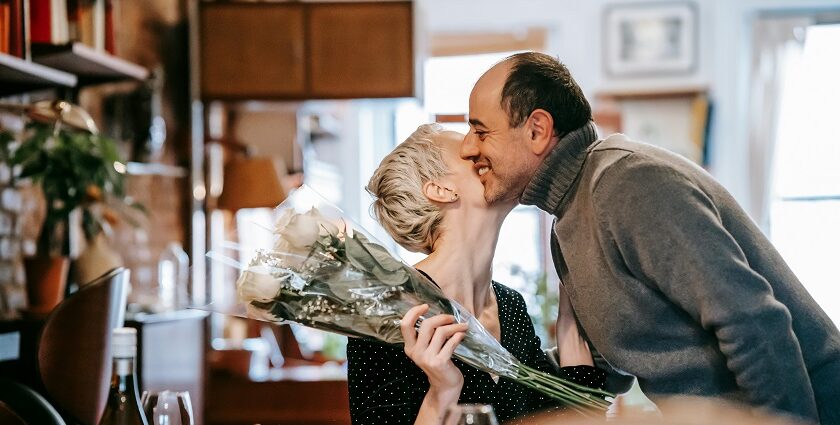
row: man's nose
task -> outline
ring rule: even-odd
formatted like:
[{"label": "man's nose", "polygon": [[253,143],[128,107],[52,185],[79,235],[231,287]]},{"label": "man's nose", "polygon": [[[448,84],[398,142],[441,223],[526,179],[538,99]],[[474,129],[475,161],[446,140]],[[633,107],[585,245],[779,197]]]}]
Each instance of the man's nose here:
[{"label": "man's nose", "polygon": [[475,157],[479,156],[479,150],[476,141],[475,142],[476,136],[472,132],[468,132],[465,136],[461,144],[459,153],[461,158],[466,160],[470,160]]}]

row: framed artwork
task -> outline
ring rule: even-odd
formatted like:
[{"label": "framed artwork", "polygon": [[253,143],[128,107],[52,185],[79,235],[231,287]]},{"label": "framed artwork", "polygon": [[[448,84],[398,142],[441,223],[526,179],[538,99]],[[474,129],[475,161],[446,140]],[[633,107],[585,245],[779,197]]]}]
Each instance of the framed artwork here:
[{"label": "framed artwork", "polygon": [[675,74],[691,72],[696,65],[697,49],[697,13],[695,4],[687,2],[671,3],[618,4],[607,6],[604,12],[604,61],[606,73],[615,76],[655,74]]}]

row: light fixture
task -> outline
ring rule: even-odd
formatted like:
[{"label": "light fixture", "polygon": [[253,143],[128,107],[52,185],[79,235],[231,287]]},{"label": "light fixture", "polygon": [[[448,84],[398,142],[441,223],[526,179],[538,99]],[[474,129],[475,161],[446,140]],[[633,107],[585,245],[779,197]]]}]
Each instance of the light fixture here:
[{"label": "light fixture", "polygon": [[286,194],[280,181],[280,167],[277,166],[275,158],[263,156],[249,156],[242,154],[237,154],[224,166],[223,189],[217,204],[219,209],[234,211],[245,208],[274,208],[286,198]]}]

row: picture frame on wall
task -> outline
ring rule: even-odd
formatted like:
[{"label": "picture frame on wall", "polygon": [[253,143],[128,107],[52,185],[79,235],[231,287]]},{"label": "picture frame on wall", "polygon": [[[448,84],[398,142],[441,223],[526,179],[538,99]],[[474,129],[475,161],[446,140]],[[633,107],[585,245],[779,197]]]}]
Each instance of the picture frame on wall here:
[{"label": "picture frame on wall", "polygon": [[696,4],[689,2],[665,2],[661,3],[633,3],[609,5],[605,8],[603,17],[604,27],[604,62],[606,73],[612,76],[627,76],[651,74],[682,74],[692,72],[696,66],[697,56],[697,15]]}]

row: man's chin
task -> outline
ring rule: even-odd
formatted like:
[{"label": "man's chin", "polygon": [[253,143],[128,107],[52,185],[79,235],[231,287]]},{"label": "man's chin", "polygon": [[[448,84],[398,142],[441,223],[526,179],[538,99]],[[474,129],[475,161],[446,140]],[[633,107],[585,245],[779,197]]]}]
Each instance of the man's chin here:
[{"label": "man's chin", "polygon": [[489,207],[504,200],[505,196],[504,190],[498,186],[494,185],[487,181],[484,185],[484,195],[485,201]]},{"label": "man's chin", "polygon": [[484,183],[484,194],[485,202],[490,206],[501,203],[508,202],[513,202],[518,203],[522,193],[524,192],[524,186],[520,191],[513,187],[504,187],[494,184],[489,181]]}]

